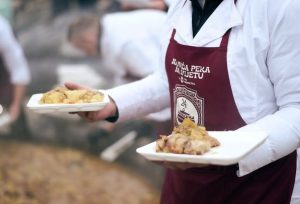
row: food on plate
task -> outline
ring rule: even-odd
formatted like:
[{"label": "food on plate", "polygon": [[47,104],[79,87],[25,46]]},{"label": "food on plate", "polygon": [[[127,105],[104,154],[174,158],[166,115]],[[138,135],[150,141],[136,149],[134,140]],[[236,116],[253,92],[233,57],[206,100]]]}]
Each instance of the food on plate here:
[{"label": "food on plate", "polygon": [[220,145],[219,141],[213,137],[209,135],[204,126],[197,126],[191,119],[187,118],[178,126],[176,128],[175,126],[170,136],[162,135],[156,142],[156,152],[162,152],[171,153],[184,154],[201,155],[207,152],[212,148]]},{"label": "food on plate", "polygon": [[70,104],[87,103],[102,102],[104,98],[104,94],[98,91],[84,90],[70,90],[64,87],[58,87],[43,94],[42,98],[39,100],[40,104]]}]

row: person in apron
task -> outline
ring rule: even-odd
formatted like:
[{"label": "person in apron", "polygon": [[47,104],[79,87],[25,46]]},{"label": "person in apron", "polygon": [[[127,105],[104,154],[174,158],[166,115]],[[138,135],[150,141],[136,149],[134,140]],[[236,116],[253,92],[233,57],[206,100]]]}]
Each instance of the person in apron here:
[{"label": "person in apron", "polygon": [[[169,82],[171,100],[173,124],[176,126],[180,124],[180,112],[185,109],[186,117],[194,118],[195,123],[205,126],[207,130],[214,131],[235,130],[245,125],[245,124],[238,111],[233,96],[228,75],[227,64],[227,47],[230,30],[223,36],[220,47],[212,48],[193,47],[179,44],[173,39],[177,31],[174,29],[167,52],[166,59],[166,70]],[[290,203],[292,193],[295,179],[296,167],[296,152],[293,153],[246,176],[242,177],[237,177],[237,166],[222,167],[212,166],[200,168],[195,168],[184,170],[174,170],[168,169],[166,175],[162,193],[161,204],[203,203],[212,204],[266,203]],[[181,76],[177,73],[173,67],[174,59],[187,65],[200,65],[204,67],[203,72],[210,74],[194,79],[189,79],[189,81],[181,80]],[[203,108],[204,100],[206,106]]]},{"label": "person in apron", "polygon": [[[291,123],[286,126],[282,125],[282,121],[278,125],[286,131],[280,132],[280,138],[269,135],[268,142],[277,145],[276,148],[264,143],[268,149],[264,151],[260,159],[263,160],[271,155],[268,154],[269,148],[275,152],[270,162],[265,162],[263,166],[256,164],[255,170],[242,174],[238,172],[242,169],[241,165],[221,166],[207,166],[182,169],[167,169],[161,196],[161,204],[238,204],[242,203],[249,204],[289,204],[294,190],[296,172],[297,168],[297,154],[295,150],[300,144],[298,126],[299,122],[299,115],[289,113],[292,118]],[[180,124],[185,117],[190,118],[199,125],[204,125],[210,131],[236,130],[249,125],[242,117],[236,103],[233,91],[232,81],[228,73],[233,70],[228,70],[229,58],[229,37],[233,29],[229,28],[221,38],[221,44],[216,47],[203,47],[180,43],[176,40],[178,29],[174,26],[167,46],[165,60],[165,72],[168,82],[168,95],[172,112],[173,126]],[[155,83],[163,86],[165,82],[160,82],[159,76],[153,76],[139,82],[110,90],[109,94],[113,99],[109,105],[102,111],[78,114],[91,122],[114,116],[117,119],[122,120],[135,117],[139,114],[147,113],[146,109],[153,110],[158,106],[163,106],[167,103],[161,99],[166,100],[164,89],[160,89]],[[261,14],[253,12],[260,3],[252,1],[239,0],[244,4],[253,5],[251,12],[251,23],[245,22],[244,30],[256,23],[253,19]],[[273,69],[262,77],[277,77],[272,86],[277,86],[282,81],[283,73],[276,75]],[[278,53],[275,59],[270,58],[273,53],[267,53],[264,59],[267,65],[278,61],[279,54],[286,57],[285,53]],[[230,4],[237,3],[232,0],[224,0],[218,2],[225,2],[222,8],[225,13]],[[287,23],[280,20],[280,25],[290,25],[289,13],[279,19],[288,19]],[[177,0],[176,11],[183,7],[188,1],[181,1]],[[300,6],[300,3],[291,3],[289,8],[296,17],[297,12],[293,9],[295,5]],[[65,85],[73,89],[79,89],[79,85],[69,83]],[[299,93],[299,89],[292,87],[284,87],[292,92]],[[277,89],[275,102],[280,102],[280,93]],[[192,0],[192,4],[187,5],[186,9],[192,9],[196,0]],[[299,53],[292,56],[295,61],[300,60]],[[281,110],[275,110],[263,116],[267,117]],[[251,46],[255,45],[244,41],[250,39],[246,38],[242,43]],[[294,99],[295,104],[299,104],[299,95]],[[292,80],[300,75],[299,71],[290,79]],[[199,25],[205,23],[203,19],[195,23]],[[299,114],[299,106],[292,110]],[[282,146],[288,146],[289,150],[281,150]],[[274,51],[274,42],[268,51]],[[254,65],[248,64],[247,68],[251,70]],[[254,77],[259,78],[261,73],[255,73]],[[296,46],[294,46],[290,52],[295,53]],[[262,30],[269,36],[271,31]],[[128,99],[129,102],[124,101],[125,96],[132,99]],[[244,12],[241,8],[233,11]],[[180,19],[182,24],[189,23]],[[281,48],[285,48],[286,44],[282,43]],[[273,63],[270,67],[277,70]],[[246,55],[250,53],[250,52],[240,52]],[[278,35],[283,38],[289,35]],[[182,35],[187,34],[180,29]],[[231,59],[239,63],[239,59]],[[235,31],[235,41],[238,35]],[[191,68],[195,71],[188,73]],[[299,45],[298,40],[293,43]],[[278,105],[278,109],[285,108]],[[212,28],[210,34],[214,34]],[[265,5],[270,5],[268,1]],[[300,33],[299,28],[296,33]],[[146,101],[152,99],[150,103]],[[156,101],[156,106],[152,105]],[[272,125],[276,123],[272,120]]]},{"label": "person in apron", "polygon": [[[174,28],[167,51],[165,63],[166,71],[168,78],[173,122],[175,127],[181,123],[181,112],[184,110],[187,117],[193,118],[196,123],[205,126],[207,130],[213,131],[236,130],[246,124],[240,115],[235,103],[228,74],[227,63],[227,47],[231,29],[226,32],[221,41],[220,47],[213,48],[188,46],[177,43],[174,38],[176,31]],[[276,203],[289,204],[290,202],[295,180],[297,152],[295,151],[289,155],[243,177],[237,177],[237,172],[238,168],[236,165],[225,167],[212,166],[200,168],[193,168],[185,170],[175,170],[167,169],[166,175],[161,198],[161,204],[172,204],[195,203],[218,204],[227,203],[234,204],[245,203],[249,204],[260,203]],[[184,64],[188,66],[196,65],[201,66],[202,72],[199,72],[199,76],[192,79],[188,78],[184,78],[173,68],[175,62]]]}]

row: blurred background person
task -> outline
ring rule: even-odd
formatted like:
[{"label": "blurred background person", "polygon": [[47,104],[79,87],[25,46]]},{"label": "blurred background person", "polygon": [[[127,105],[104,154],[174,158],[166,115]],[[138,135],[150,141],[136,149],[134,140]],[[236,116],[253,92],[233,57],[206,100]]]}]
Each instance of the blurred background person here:
[{"label": "blurred background person", "polygon": [[71,23],[68,33],[68,40],[74,47],[80,49],[86,54],[92,56],[100,56],[107,68],[113,73],[114,81],[114,85],[119,85],[142,78],[152,73],[159,68],[160,59],[160,35],[166,16],[165,12],[154,10],[140,10],[138,11],[113,13],[104,15],[101,19],[97,16],[82,16]]},{"label": "blurred background person", "polygon": [[172,1],[173,0],[119,0],[121,9],[123,10],[127,10],[144,9],[155,9],[165,11],[167,11]]},{"label": "blurred background person", "polygon": [[[81,50],[86,54],[90,56],[100,56],[103,61],[104,67],[112,72],[113,80],[113,86],[124,84],[141,79],[155,72],[160,66],[160,53],[161,49],[160,45],[162,28],[166,17],[166,12],[155,10],[139,10],[128,12],[120,12],[104,15],[101,19],[96,16],[82,16],[70,24],[68,35],[68,39],[73,46]],[[148,119],[159,122],[156,126],[156,130],[165,129],[171,129],[167,122],[171,116],[170,109],[168,108],[162,111],[148,115]],[[111,122],[109,125],[112,126]]]},{"label": "blurred background person", "polygon": [[10,23],[14,22],[13,21],[13,8],[12,1],[10,0],[1,0],[0,3],[0,15],[6,19]]},{"label": "blurred background person", "polygon": [[12,29],[10,25],[4,18],[0,16],[0,66],[0,102],[8,112],[10,116],[12,122],[15,122],[18,118],[20,114],[26,87],[30,81],[30,73],[28,67],[27,62],[24,56],[23,51],[21,47],[17,41],[13,33]]},{"label": "blurred background person", "polygon": [[52,3],[52,15],[55,16],[59,15],[64,12],[68,10],[73,6],[76,5],[81,9],[94,9],[97,3],[97,0],[52,0],[51,5]]}]

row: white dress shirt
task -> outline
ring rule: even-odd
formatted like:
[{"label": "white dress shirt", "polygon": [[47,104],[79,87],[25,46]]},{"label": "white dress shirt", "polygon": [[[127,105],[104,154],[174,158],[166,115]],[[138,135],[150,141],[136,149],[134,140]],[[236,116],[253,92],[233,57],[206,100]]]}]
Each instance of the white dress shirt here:
[{"label": "white dress shirt", "polygon": [[12,84],[25,85],[29,83],[30,81],[30,73],[28,67],[27,62],[24,56],[23,51],[21,47],[15,38],[10,25],[9,24],[4,18],[0,16],[0,54],[3,60],[10,75],[10,80]]},{"label": "white dress shirt", "polygon": [[121,12],[105,15],[101,21],[103,30],[100,43],[101,51],[106,66],[109,67],[115,78],[115,84],[123,84],[127,82],[124,78],[127,75],[133,76],[140,79],[160,69],[161,43],[162,30],[166,19],[166,13],[158,10],[137,10],[139,11],[125,12]]},{"label": "white dress shirt", "polygon": [[[110,95],[114,98],[119,109],[120,120],[131,118],[170,106],[168,84],[164,68],[164,60],[167,47],[173,27],[177,30],[175,40],[182,44],[193,46],[215,47],[220,46],[221,38],[228,29],[232,28],[229,41],[227,59],[229,76],[235,101],[240,114],[248,125],[237,131],[250,130],[262,130],[267,132],[269,136],[263,144],[245,157],[239,163],[239,177],[248,174],[294,151],[299,147],[300,140],[300,27],[297,22],[300,17],[300,1],[294,0],[264,0],[238,0],[236,6],[233,0],[224,0],[206,22],[193,39],[192,27],[191,2],[179,0],[175,0],[169,11],[163,42],[163,51],[161,71],[135,83],[110,90]],[[297,180],[294,189],[292,203],[300,203],[299,168],[299,159],[298,157]]]}]

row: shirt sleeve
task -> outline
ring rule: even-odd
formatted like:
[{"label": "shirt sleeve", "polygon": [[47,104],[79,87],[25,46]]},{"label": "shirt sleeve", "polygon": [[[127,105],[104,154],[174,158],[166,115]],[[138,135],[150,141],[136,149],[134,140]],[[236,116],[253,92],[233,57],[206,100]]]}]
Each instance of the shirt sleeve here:
[{"label": "shirt sleeve", "polygon": [[300,144],[300,66],[300,26],[296,26],[295,20],[300,18],[300,2],[295,0],[290,0],[281,5],[279,12],[270,13],[270,40],[271,42],[266,62],[268,67],[270,79],[274,87],[274,92],[278,107],[278,111],[240,129],[237,131],[244,131],[261,130],[267,132],[269,136],[264,143],[244,158],[239,163],[239,177],[248,174],[264,166],[289,154],[297,149]]},{"label": "shirt sleeve", "polygon": [[135,82],[117,87],[112,89],[108,90],[109,95],[113,98],[118,108],[119,112],[119,120],[117,121],[122,121],[138,117],[141,117],[154,112],[157,112],[169,106],[169,93],[167,81],[163,72],[158,71],[145,78]]},{"label": "shirt sleeve", "polygon": [[23,51],[21,47],[14,36],[14,35],[10,26],[2,17],[0,20],[0,52],[5,64],[7,69],[10,74],[11,79],[11,83],[16,84],[25,85],[29,83],[30,81],[30,73],[28,67],[27,62],[24,56]]}]

